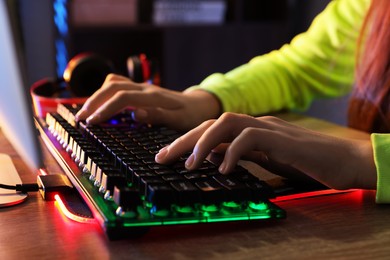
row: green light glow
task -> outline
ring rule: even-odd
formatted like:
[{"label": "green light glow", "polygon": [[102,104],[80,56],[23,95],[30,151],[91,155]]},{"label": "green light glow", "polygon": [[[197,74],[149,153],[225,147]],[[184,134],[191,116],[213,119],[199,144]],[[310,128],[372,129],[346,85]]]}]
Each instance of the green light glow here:
[{"label": "green light glow", "polygon": [[233,201],[229,201],[231,202],[223,202],[222,205],[223,209],[227,210],[229,212],[240,212],[242,210],[242,206],[241,203],[237,203]]},{"label": "green light glow", "polygon": [[121,214],[114,213],[118,207],[113,200],[105,200],[103,194],[98,193],[95,186],[84,177],[81,181],[83,182],[84,186],[88,188],[90,193],[94,194],[94,200],[104,212],[106,217],[105,221],[105,225],[108,229],[122,226],[127,228],[136,227],[146,227],[168,225],[174,225],[221,222],[258,220],[271,219],[273,218],[278,219],[285,218],[285,212],[276,207],[271,203],[266,201],[262,202],[249,202],[239,203],[231,201],[222,203],[219,205],[214,204],[210,205],[200,204],[184,206],[174,205],[169,209],[158,209],[151,203],[146,201],[142,197],[143,203],[137,207],[137,211],[125,211]]},{"label": "green light glow", "polygon": [[166,209],[161,209],[159,210],[158,211],[156,207],[153,207],[150,211],[151,214],[158,217],[166,217],[170,215],[170,211]]},{"label": "green light glow", "polygon": [[185,206],[181,207],[180,206],[176,206],[174,207],[175,211],[179,212],[177,213],[185,214],[189,214],[194,213],[194,209],[193,208],[189,206]]},{"label": "green light glow", "polygon": [[[153,204],[151,202],[145,201],[144,205],[146,206],[144,207],[152,208],[153,206]],[[141,198],[141,200],[144,200],[144,198]]]},{"label": "green light glow", "polygon": [[250,202],[249,205],[249,207],[253,209],[254,210],[261,211],[268,210],[269,208],[269,206],[265,203],[262,202],[258,203]]},{"label": "green light glow", "polygon": [[116,209],[116,214],[121,217],[126,218],[132,218],[130,219],[136,218],[138,214],[134,211],[123,211],[121,207],[118,207],[117,211]]},{"label": "green light glow", "polygon": [[200,207],[202,211],[210,213],[212,213],[216,212],[220,209],[214,204],[210,205],[201,205],[201,207]]}]

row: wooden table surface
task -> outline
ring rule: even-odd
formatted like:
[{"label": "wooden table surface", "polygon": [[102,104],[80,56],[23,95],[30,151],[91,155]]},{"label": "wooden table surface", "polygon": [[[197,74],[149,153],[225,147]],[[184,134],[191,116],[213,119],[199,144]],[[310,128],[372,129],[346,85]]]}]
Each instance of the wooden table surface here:
[{"label": "wooden table surface", "polygon": [[[154,227],[142,238],[114,241],[109,241],[96,223],[84,224],[74,222],[64,217],[59,211],[55,203],[43,201],[39,193],[31,193],[26,201],[19,205],[7,208],[0,208],[0,259],[77,259],[81,258],[98,259],[184,259],[188,258],[209,259],[314,259],[384,259],[390,257],[390,206],[375,204],[375,191],[359,191],[280,202],[277,204],[287,211],[287,219],[267,222],[247,223],[203,224],[191,226]],[[0,131],[0,152],[10,154],[24,183],[34,182],[36,177],[19,157]],[[364,134],[343,129],[317,120],[299,118],[289,118],[302,125],[320,130],[326,128],[332,134],[368,138]],[[47,153],[46,156],[52,167],[58,167]]]}]

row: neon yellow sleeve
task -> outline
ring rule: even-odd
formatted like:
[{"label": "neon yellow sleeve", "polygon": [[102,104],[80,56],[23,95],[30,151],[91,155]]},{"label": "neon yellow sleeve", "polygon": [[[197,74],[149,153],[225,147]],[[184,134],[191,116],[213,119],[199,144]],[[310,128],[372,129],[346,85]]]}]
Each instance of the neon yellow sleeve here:
[{"label": "neon yellow sleeve", "polygon": [[290,44],[286,44],[279,50],[254,58],[249,62],[225,74],[215,73],[206,78],[199,86],[195,86],[187,90],[201,89],[211,92],[220,99],[223,111],[236,112],[257,115],[284,109],[302,110],[307,108],[313,99],[319,97],[330,97],[341,96],[349,92],[353,84],[356,46],[360,28],[370,0],[333,0],[322,13],[317,16],[308,31],[295,37]]},{"label": "neon yellow sleeve", "polygon": [[373,146],[375,164],[377,169],[377,184],[376,203],[390,203],[390,143],[390,134],[372,134],[371,139]]}]

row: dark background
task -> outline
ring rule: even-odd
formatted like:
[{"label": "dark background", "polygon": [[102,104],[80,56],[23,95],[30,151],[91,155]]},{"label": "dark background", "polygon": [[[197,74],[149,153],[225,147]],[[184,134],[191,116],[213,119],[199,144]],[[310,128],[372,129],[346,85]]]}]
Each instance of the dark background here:
[{"label": "dark background", "polygon": [[[278,48],[283,44],[289,42],[294,35],[307,29],[313,17],[325,7],[329,0],[226,0],[228,7],[225,22],[221,25],[196,25],[154,26],[144,18],[139,24],[131,26],[120,26],[100,27],[96,26],[82,27],[74,27],[69,20],[69,38],[67,42],[68,46],[69,58],[78,53],[86,51],[96,52],[113,61],[118,70],[122,74],[126,73],[126,60],[128,56],[144,52],[152,59],[159,60],[163,85],[168,88],[181,89],[200,82],[206,76],[214,72],[225,72],[247,61],[254,56],[265,53]],[[56,34],[53,21],[53,0],[18,0],[29,71],[29,84],[44,77],[56,75],[55,44]],[[152,0],[142,0],[141,11],[142,17],[148,17],[150,10],[147,6]]]},{"label": "dark background", "polygon": [[[69,35],[66,40],[68,55],[68,59],[80,52],[90,51],[98,53],[111,60],[119,73],[126,75],[126,61],[129,56],[145,53],[152,59],[158,61],[163,87],[180,90],[198,83],[213,72],[226,72],[248,61],[253,57],[279,48],[284,44],[289,42],[297,34],[306,30],[314,17],[326,7],[331,0],[225,0],[228,7],[224,23],[220,25],[185,25],[155,26],[150,21],[150,10],[151,0],[137,0],[141,3],[139,13],[140,21],[137,25],[125,26],[73,26],[69,19]],[[13,0],[20,14],[22,34],[27,61],[29,85],[42,78],[57,76],[56,48],[55,41],[58,35],[53,22],[53,4],[56,0]],[[337,99],[316,101],[309,110],[304,113],[345,125],[345,121],[348,96]]]}]

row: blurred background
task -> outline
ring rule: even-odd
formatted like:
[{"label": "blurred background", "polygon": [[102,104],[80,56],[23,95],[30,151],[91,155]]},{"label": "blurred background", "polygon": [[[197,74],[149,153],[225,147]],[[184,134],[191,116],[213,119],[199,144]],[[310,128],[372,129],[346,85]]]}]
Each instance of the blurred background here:
[{"label": "blurred background", "polygon": [[[157,64],[163,87],[180,90],[196,84],[213,72],[225,72],[249,61],[252,57],[277,49],[289,41],[297,34],[306,30],[315,16],[331,1],[329,0],[166,0],[11,0],[20,18],[21,40],[23,44],[27,62],[29,85],[42,78],[61,76],[69,59],[78,53],[87,52],[97,53],[112,61],[118,73],[127,75],[127,57],[144,53]],[[307,114],[333,121],[345,125],[346,98],[315,102]]]}]

